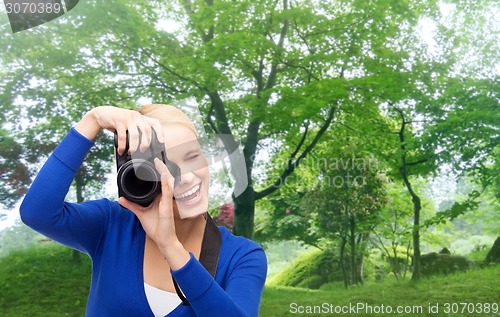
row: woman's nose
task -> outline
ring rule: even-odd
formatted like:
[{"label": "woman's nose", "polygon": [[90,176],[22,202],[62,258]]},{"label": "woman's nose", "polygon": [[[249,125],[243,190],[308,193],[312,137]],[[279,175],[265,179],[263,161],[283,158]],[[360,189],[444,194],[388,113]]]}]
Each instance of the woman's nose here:
[{"label": "woman's nose", "polygon": [[191,184],[193,181],[195,177],[194,172],[186,168],[182,168],[181,166],[180,171],[181,179],[179,183],[179,186],[185,184]]}]

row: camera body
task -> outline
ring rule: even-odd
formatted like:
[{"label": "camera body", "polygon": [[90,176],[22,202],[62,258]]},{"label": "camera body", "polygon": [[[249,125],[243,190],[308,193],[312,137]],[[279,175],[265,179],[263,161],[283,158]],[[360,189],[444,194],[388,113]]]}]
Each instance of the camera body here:
[{"label": "camera body", "polygon": [[[152,129],[152,138],[150,147],[144,152],[137,151],[132,154],[128,154],[129,146],[129,135],[127,130],[127,138],[125,152],[120,156],[116,150],[116,156],[118,195],[124,197],[130,201],[145,207],[149,206],[161,192],[161,176],[157,171],[154,164],[154,159],[157,158],[164,162],[174,178],[174,186],[176,186],[180,180],[180,168],[174,163],[168,160],[165,150],[164,145],[158,141],[155,131]],[[118,146],[117,134],[115,132],[114,141],[115,151]]]}]

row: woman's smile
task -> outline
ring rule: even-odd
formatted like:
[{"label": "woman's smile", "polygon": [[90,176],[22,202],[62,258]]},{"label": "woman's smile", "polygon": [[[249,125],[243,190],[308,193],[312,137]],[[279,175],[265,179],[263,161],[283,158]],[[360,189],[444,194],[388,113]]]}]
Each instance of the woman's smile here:
[{"label": "woman's smile", "polygon": [[178,203],[180,202],[188,204],[192,204],[195,200],[195,199],[199,197],[201,185],[201,183],[198,183],[198,184],[194,186],[190,189],[179,195],[175,195],[174,198]]}]

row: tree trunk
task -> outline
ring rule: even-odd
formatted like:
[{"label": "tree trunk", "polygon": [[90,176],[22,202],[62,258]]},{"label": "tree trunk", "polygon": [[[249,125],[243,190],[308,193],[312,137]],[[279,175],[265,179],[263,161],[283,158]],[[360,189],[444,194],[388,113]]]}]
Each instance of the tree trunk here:
[{"label": "tree trunk", "polygon": [[356,249],[355,224],[355,220],[354,216],[350,213],[349,220],[349,231],[350,237],[349,235],[350,251],[350,284],[353,285],[358,283],[357,278],[357,258]]},{"label": "tree trunk", "polygon": [[357,262],[356,271],[356,280],[357,284],[365,285],[364,284],[364,252],[358,252],[357,257],[356,264]]},{"label": "tree trunk", "polygon": [[[412,235],[414,253],[413,260],[413,269],[412,280],[416,281],[420,279],[420,237],[419,233],[420,227],[420,222],[421,200],[414,190],[409,180],[408,169],[409,164],[407,161],[405,133],[406,125],[411,123],[411,121],[407,121],[402,110],[396,107],[392,103],[388,103],[400,114],[401,120],[401,125],[398,133],[400,141],[401,158],[400,175],[401,175],[405,185],[408,190],[413,202],[414,220]],[[411,164],[415,165],[419,162]]]},{"label": "tree trunk", "polygon": [[368,233],[363,233],[358,236],[357,246],[356,269],[356,283],[359,284],[364,285],[364,263],[366,247],[366,243],[369,239],[370,234]]},{"label": "tree trunk", "polygon": [[[243,154],[245,162],[245,169],[233,168],[238,165],[234,161],[234,156],[229,156],[232,168],[231,171],[235,180],[235,187],[243,188],[246,183],[244,191],[237,197],[233,196],[234,209],[233,234],[251,238],[253,234],[253,230],[255,206],[255,192],[252,185],[252,173],[255,155],[257,148],[259,127],[260,129],[261,120],[253,120],[247,128],[245,145],[243,150]],[[209,114],[213,111],[216,119],[216,123],[212,123],[212,127],[217,134],[225,135],[227,136],[221,139],[228,153],[232,153],[237,149],[238,145],[230,128],[223,101],[218,92],[216,91],[209,93],[211,101],[211,108]]]},{"label": "tree trunk", "polygon": [[349,285],[348,276],[345,265],[345,249],[347,242],[347,240],[345,236],[342,236],[342,239],[340,249],[340,265],[343,276],[344,284],[345,288],[347,289]]},{"label": "tree trunk", "polygon": [[410,256],[411,243],[408,243],[408,245],[406,251],[406,263],[404,272],[403,277],[405,279],[408,272],[409,268]]},{"label": "tree trunk", "polygon": [[233,229],[233,234],[251,238],[253,234],[254,222],[255,198],[255,193],[253,187],[249,186],[242,194],[237,197],[232,197],[235,205],[235,213]]},{"label": "tree trunk", "polygon": [[420,257],[421,253],[420,248],[420,234],[419,236],[420,222],[421,200],[417,195],[413,193],[412,199],[414,206],[414,222],[412,234],[413,242],[414,255],[413,256],[413,269],[412,280],[420,280]]},{"label": "tree trunk", "polygon": [[491,249],[489,250],[485,259],[485,263],[487,264],[494,263],[500,263],[500,237],[498,237],[495,241]]},{"label": "tree trunk", "polygon": [[401,280],[400,279],[400,270],[401,272],[400,264],[397,251],[397,246],[394,242],[392,245],[392,257],[391,264],[393,273],[397,281]]}]

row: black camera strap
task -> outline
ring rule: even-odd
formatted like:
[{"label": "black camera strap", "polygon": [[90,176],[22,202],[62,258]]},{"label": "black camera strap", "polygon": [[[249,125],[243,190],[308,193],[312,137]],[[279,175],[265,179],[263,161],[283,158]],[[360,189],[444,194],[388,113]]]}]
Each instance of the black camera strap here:
[{"label": "black camera strap", "polygon": [[[211,275],[215,278],[220,252],[222,240],[221,232],[207,211],[206,216],[206,223],[202,243],[199,261]],[[181,300],[183,305],[187,306],[191,305],[180,289],[177,283],[172,276],[173,283],[176,291],[178,295]]]}]

